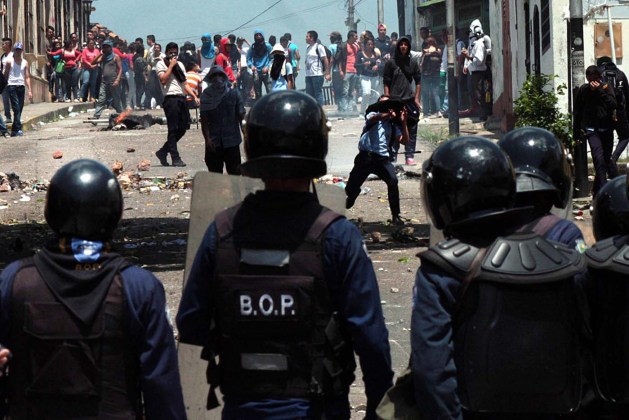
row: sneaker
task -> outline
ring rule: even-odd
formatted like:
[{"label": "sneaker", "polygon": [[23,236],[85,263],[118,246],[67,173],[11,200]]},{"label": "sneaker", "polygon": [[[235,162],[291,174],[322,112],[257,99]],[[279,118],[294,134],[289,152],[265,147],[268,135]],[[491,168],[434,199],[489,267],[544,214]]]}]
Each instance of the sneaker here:
[{"label": "sneaker", "polygon": [[[162,166],[170,166],[167,160],[167,152],[165,151],[157,150],[159,151],[155,152],[156,157],[158,158]],[[173,161],[173,166],[175,166],[174,163]]]},{"label": "sneaker", "polygon": [[2,134],[1,132],[1,136],[5,138],[9,138],[10,136],[11,135],[7,132],[3,132]]},{"label": "sneaker", "polygon": [[10,118],[6,118],[5,121],[5,123],[10,124],[12,123],[12,119]]},{"label": "sneaker", "polygon": [[71,99],[65,99],[65,101],[63,102],[70,103],[71,101]]},{"label": "sneaker", "polygon": [[75,101],[73,102],[79,103],[77,102],[81,102],[81,100],[77,98],[73,100]]},{"label": "sneaker", "polygon": [[188,165],[180,159],[173,159],[172,166],[175,167],[184,167]]},{"label": "sneaker", "polygon": [[413,158],[407,158],[406,161],[406,165],[415,165],[415,162]]},{"label": "sneaker", "polygon": [[355,202],[357,198],[356,196],[348,196],[346,199],[346,209],[348,209],[352,208],[355,203]]},{"label": "sneaker", "polygon": [[395,215],[397,216],[393,216],[391,220],[391,224],[397,226],[401,226],[405,224],[403,220],[401,219],[399,215]]},{"label": "sneaker", "polygon": [[19,136],[23,136],[23,132],[22,130],[18,130],[16,135]]}]

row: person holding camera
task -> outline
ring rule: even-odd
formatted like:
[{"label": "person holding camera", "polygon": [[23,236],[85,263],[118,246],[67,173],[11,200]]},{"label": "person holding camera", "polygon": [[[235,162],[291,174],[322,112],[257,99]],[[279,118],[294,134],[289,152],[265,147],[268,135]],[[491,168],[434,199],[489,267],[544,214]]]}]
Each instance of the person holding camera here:
[{"label": "person holding camera", "polygon": [[607,175],[613,166],[611,158],[613,147],[613,133],[614,125],[617,120],[617,103],[613,89],[603,78],[598,66],[592,65],[586,69],[587,83],[582,85],[576,92],[574,106],[574,139],[587,140],[590,147],[595,171],[594,183],[592,189],[592,197],[596,197],[597,192],[607,183]]},{"label": "person holding camera", "polygon": [[186,104],[186,94],[192,96],[198,107],[199,101],[198,97],[186,84],[185,66],[177,60],[179,48],[175,42],[169,42],[166,47],[166,55],[164,59],[157,62],[155,68],[161,84],[164,96],[163,107],[167,121],[168,133],[166,142],[155,154],[158,158],[163,166],[170,166],[166,158],[169,152],[172,160],[172,166],[180,167],[184,167],[187,165],[181,160],[176,143],[183,137],[190,126],[190,116],[188,108]]}]

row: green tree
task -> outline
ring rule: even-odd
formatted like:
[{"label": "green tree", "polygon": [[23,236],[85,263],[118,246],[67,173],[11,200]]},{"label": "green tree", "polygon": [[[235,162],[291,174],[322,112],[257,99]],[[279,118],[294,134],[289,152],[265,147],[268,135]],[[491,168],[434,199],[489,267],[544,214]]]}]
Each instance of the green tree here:
[{"label": "green tree", "polygon": [[575,142],[572,131],[572,119],[570,114],[561,112],[557,106],[558,100],[558,96],[565,95],[567,88],[565,83],[560,84],[555,88],[553,88],[553,80],[558,77],[557,75],[537,74],[530,74],[521,89],[519,98],[514,102],[515,106],[514,109],[516,120],[516,127],[533,126],[546,129],[555,134],[555,135],[572,153]]}]

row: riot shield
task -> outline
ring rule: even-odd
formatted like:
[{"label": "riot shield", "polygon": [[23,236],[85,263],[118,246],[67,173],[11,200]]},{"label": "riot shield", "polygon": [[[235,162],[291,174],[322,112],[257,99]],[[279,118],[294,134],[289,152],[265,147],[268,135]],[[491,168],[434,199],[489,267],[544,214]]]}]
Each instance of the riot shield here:
[{"label": "riot shield", "polygon": [[[206,230],[217,213],[242,201],[246,195],[257,190],[263,189],[263,181],[246,177],[225,175],[207,172],[198,172],[194,178],[185,268],[183,286],[187,281],[191,266]],[[201,347],[187,344],[178,343],[178,358],[184,397],[188,419],[212,420],[221,418],[221,407],[210,411],[205,410],[209,387],[205,375],[207,362],[200,358]],[[345,211],[345,194],[343,190],[336,186],[324,184],[316,184],[316,191],[321,204],[343,215]]]}]

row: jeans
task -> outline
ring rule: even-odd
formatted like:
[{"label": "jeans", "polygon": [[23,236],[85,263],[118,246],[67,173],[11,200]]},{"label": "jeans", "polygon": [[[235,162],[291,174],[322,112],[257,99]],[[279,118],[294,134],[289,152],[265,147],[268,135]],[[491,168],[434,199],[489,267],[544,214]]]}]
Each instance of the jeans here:
[{"label": "jeans", "polygon": [[225,166],[227,173],[231,175],[241,175],[240,169],[241,161],[240,146],[237,146],[225,148],[215,148],[214,150],[210,150],[206,144],[204,160],[209,172],[213,172],[223,174],[223,166]]},{"label": "jeans", "polygon": [[324,76],[305,76],[306,86],[306,93],[316,99],[320,105],[324,106],[324,101],[322,89],[324,81]]},{"label": "jeans", "polygon": [[361,114],[364,114],[367,107],[369,105],[373,102],[377,101],[378,92],[379,76],[369,76],[361,75],[360,80],[362,91]]},{"label": "jeans", "polygon": [[422,75],[421,84],[422,89],[421,91],[422,107],[424,116],[435,114],[440,110],[441,102],[439,92],[440,78],[439,74],[432,74],[430,75]]},{"label": "jeans", "polygon": [[142,98],[145,93],[146,85],[146,81],[144,75],[145,74],[135,74],[134,76],[134,80],[136,95],[136,106],[138,107],[142,107]]},{"label": "jeans", "polygon": [[392,217],[400,216],[400,203],[398,181],[394,167],[388,157],[381,156],[363,151],[361,151],[356,157],[345,189],[347,196],[355,199],[360,193],[361,186],[370,174],[375,174],[386,183],[388,191],[388,199]]},{"label": "jeans", "polygon": [[588,128],[586,136],[590,147],[592,159],[595,171],[594,183],[592,189],[592,194],[594,198],[597,193],[607,182],[607,175],[612,165],[611,158],[613,146],[613,129],[589,131]]},{"label": "jeans", "polygon": [[267,94],[271,92],[271,80],[269,72],[263,74],[259,69],[254,77],[253,84],[256,100],[262,96],[262,85],[264,85]]},{"label": "jeans", "polygon": [[12,134],[22,130],[21,114],[24,106],[25,89],[25,85],[9,85],[5,88],[10,97],[11,106],[13,113],[14,118],[12,125]]},{"label": "jeans", "polygon": [[352,111],[356,104],[355,95],[354,91],[360,89],[360,79],[357,73],[346,73],[345,75],[343,89],[343,93],[346,100],[346,106],[345,111]]},{"label": "jeans", "polygon": [[125,73],[128,86],[127,102],[126,105],[129,108],[134,109],[136,105],[136,94],[135,75],[132,70],[129,70]]},{"label": "jeans", "polygon": [[121,113],[122,111],[120,93],[120,86],[113,86],[113,84],[102,82],[100,86],[100,90],[96,106],[94,117],[99,118],[102,113],[109,105],[113,106],[117,113]]},{"label": "jeans", "polygon": [[82,76],[82,83],[80,96],[84,101],[88,101],[88,90],[91,97],[95,100],[98,98],[98,92],[96,89],[98,73],[98,69],[84,69]]},{"label": "jeans", "polygon": [[448,95],[449,91],[448,86],[448,77],[447,73],[441,73],[440,77],[441,79],[440,93],[441,101],[441,107],[440,111],[443,113],[447,113],[449,109],[449,100]]},{"label": "jeans", "polygon": [[78,99],[78,81],[80,70],[77,66],[72,68],[66,68],[63,74],[63,81],[65,89],[65,99]]},{"label": "jeans", "polygon": [[339,72],[332,72],[332,86],[334,94],[335,101],[337,105],[337,111],[344,111],[346,107],[343,87],[344,81],[341,77]]},{"label": "jeans", "polygon": [[168,129],[167,139],[158,152],[163,152],[170,153],[173,163],[180,160],[177,144],[179,140],[183,137],[190,126],[190,116],[189,111],[186,105],[184,96],[165,96],[163,103],[163,109],[166,117]]},{"label": "jeans", "polygon": [[6,120],[11,120],[11,105],[9,95],[7,91],[5,89],[2,94],[4,113]]}]

